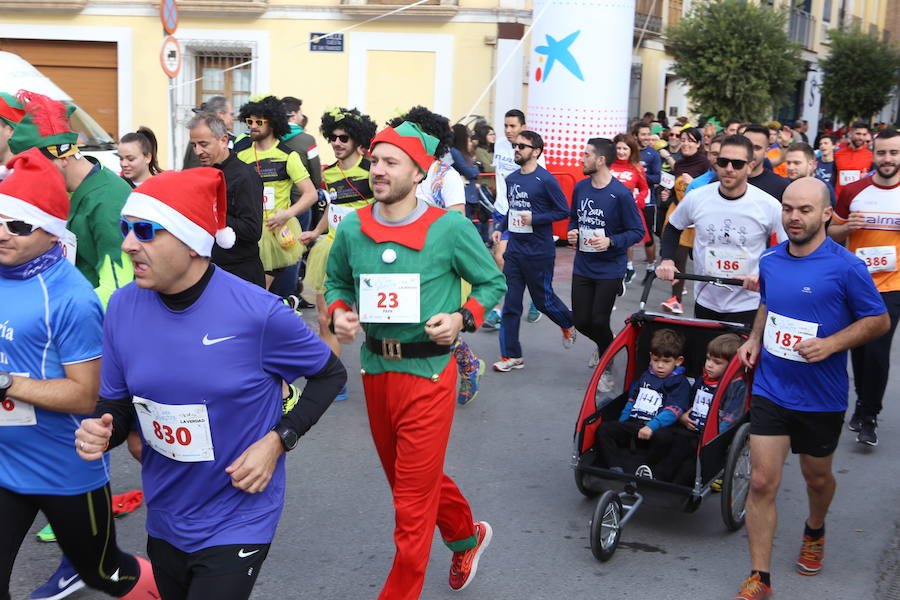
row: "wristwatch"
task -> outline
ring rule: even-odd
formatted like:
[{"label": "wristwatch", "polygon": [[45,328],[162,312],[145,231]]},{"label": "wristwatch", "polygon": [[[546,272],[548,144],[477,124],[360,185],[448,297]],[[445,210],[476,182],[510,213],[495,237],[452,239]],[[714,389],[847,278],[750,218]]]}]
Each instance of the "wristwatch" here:
[{"label": "wristwatch", "polygon": [[297,445],[299,440],[299,436],[296,431],[289,427],[283,426],[277,426],[274,430],[280,438],[285,451],[288,452],[294,449]]},{"label": "wristwatch", "polygon": [[462,317],[463,326],[462,328],[464,332],[470,333],[476,331],[477,327],[476,326],[474,317],[470,310],[465,308],[461,308],[457,311]]},{"label": "wristwatch", "polygon": [[13,382],[12,375],[8,372],[0,371],[0,400],[3,400],[6,396],[8,390],[11,386]]}]

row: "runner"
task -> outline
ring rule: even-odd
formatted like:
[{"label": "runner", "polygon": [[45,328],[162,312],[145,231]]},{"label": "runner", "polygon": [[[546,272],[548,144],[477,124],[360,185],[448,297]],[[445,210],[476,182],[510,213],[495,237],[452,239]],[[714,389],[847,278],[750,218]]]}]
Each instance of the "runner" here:
[{"label": "runner", "polygon": [[[298,154],[278,139],[290,131],[282,104],[272,95],[255,101],[249,102],[241,107],[240,118],[249,128],[251,134],[235,142],[234,150],[240,160],[255,167],[264,185],[263,221],[264,227],[260,241],[260,255],[266,274],[266,288],[270,287],[275,277],[285,269],[296,264],[305,249],[299,241],[301,229],[296,217],[309,209],[318,197],[309,175],[303,166]],[[301,193],[300,199],[292,205],[290,201],[290,189],[295,186]]]},{"label": "runner", "polygon": [[227,206],[227,225],[235,232],[236,240],[233,246],[227,249],[217,245],[212,247],[211,262],[226,271],[260,287],[265,287],[265,275],[259,252],[259,242],[262,231],[263,210],[262,206],[263,184],[254,167],[238,159],[234,151],[229,148],[229,137],[223,121],[213,113],[198,113],[186,124],[190,134],[191,145],[201,166],[214,167],[223,172],[226,184]]},{"label": "runner", "polygon": [[[599,358],[614,338],[609,323],[616,297],[623,293],[623,279],[625,272],[626,249],[639,241],[644,234],[644,228],[631,191],[612,175],[608,165],[615,163],[616,151],[614,143],[605,138],[593,138],[588,141],[582,157],[583,173],[589,177],[577,183],[573,191],[568,234],[568,241],[577,248],[573,268],[572,291],[572,309],[576,329],[592,340],[596,345],[588,366],[593,369],[599,362]],[[607,392],[612,390],[612,375],[608,371],[601,374],[600,391]]]},{"label": "runner", "polygon": [[682,231],[691,226],[696,229],[693,251],[695,272],[702,275],[746,278],[744,289],[698,282],[695,287],[694,317],[750,324],[755,317],[760,294],[752,290],[758,270],[759,258],[774,233],[780,241],[787,238],[781,223],[781,211],[778,201],[758,188],[748,185],[748,174],[755,166],[753,145],[745,136],[727,136],[723,141],[717,161],[718,185],[708,185],[688,193],[672,214],[663,237],[662,261],[657,268],[657,277],[672,281],[677,270],[673,260]]},{"label": "runner", "polygon": [[857,442],[873,446],[877,445],[877,420],[888,381],[891,343],[900,315],[900,275],[897,270],[897,256],[900,251],[900,229],[895,218],[900,200],[900,134],[894,129],[886,129],[879,134],[874,143],[874,159],[876,170],[872,176],[847,185],[843,188],[828,234],[838,242],[847,242],[847,248],[865,261],[890,315],[891,327],[886,334],[852,350],[851,355],[857,399],[854,412],[848,424],[850,430],[858,432]]},{"label": "runner", "polygon": [[[341,363],[286,305],[269,293],[211,265],[208,259],[214,242],[226,247],[233,241],[233,232],[226,228],[225,176],[218,170],[202,167],[185,171],[164,173],[147,181],[131,195],[122,211],[123,248],[134,262],[135,282],[113,295],[104,324],[104,360],[101,372],[100,402],[93,418],[85,419],[76,433],[79,454],[87,461],[103,459],[106,449],[122,443],[136,418],[143,440],[141,476],[147,501],[148,552],[163,599],[207,598],[247,600],[268,552],[284,503],[285,477],[284,456],[322,415],[347,377]],[[283,404],[281,380],[292,381],[302,376],[308,379],[301,398],[292,404]]]},{"label": "runner", "polygon": [[850,126],[849,135],[850,143],[834,152],[834,166],[836,181],[835,189],[839,198],[844,186],[859,180],[866,176],[872,167],[873,155],[866,145],[871,135],[867,123],[858,120]]},{"label": "runner", "polygon": [[6,172],[5,166],[13,155],[9,148],[8,143],[14,132],[15,127],[24,116],[25,112],[22,106],[14,96],[0,91],[0,180],[4,179]]},{"label": "runner", "polygon": [[[504,292],[503,279],[471,224],[463,215],[431,206],[416,197],[415,187],[423,178],[433,160],[438,140],[407,122],[382,130],[373,141],[371,152],[371,179],[376,202],[347,216],[339,227],[327,264],[326,297],[339,341],[350,344],[361,327],[367,336],[360,355],[369,420],[374,442],[393,493],[396,553],[390,574],[379,596],[380,600],[417,599],[421,593],[436,523],[447,546],[453,551],[449,579],[450,588],[458,592],[471,583],[481,555],[491,541],[492,529],[485,521],[473,522],[471,509],[454,482],[443,471],[444,457],[453,417],[456,367],[446,356],[461,330],[474,331],[481,323],[486,308],[492,306]],[[464,278],[472,284],[472,294],[461,308],[460,281]]]},{"label": "runner", "polygon": [[552,223],[568,216],[569,206],[556,178],[538,164],[538,158],[543,152],[543,141],[539,134],[527,130],[520,133],[516,140],[515,161],[521,168],[507,177],[506,182],[509,209],[498,231],[493,233],[495,244],[503,231],[510,231],[509,243],[504,256],[504,272],[508,288],[503,307],[500,335],[501,358],[492,365],[495,370],[502,372],[523,368],[522,348],[519,342],[519,330],[523,295],[526,288],[540,311],[546,314],[562,331],[563,347],[569,349],[574,345],[576,337],[572,313],[552,289],[552,282],[556,252],[552,234]]},{"label": "runner", "polygon": [[120,160],[121,176],[133,189],[151,177],[163,171],[158,164],[156,135],[149,128],[141,126],[136,132],[126,134],[121,138],[117,147],[117,151]]},{"label": "runner", "polygon": [[[618,134],[612,139],[615,145],[616,159],[609,168],[612,176],[622,183],[632,194],[642,220],[642,226],[645,232],[640,242],[652,241],[652,234],[650,230],[650,224],[645,221],[645,203],[650,194],[637,142],[634,137],[628,134]],[[625,284],[631,283],[635,272],[633,264],[633,247],[629,247],[625,250],[627,254]],[[648,264],[648,274],[652,271]]]},{"label": "runner", "polygon": [[87,465],[76,456],[75,433],[80,416],[93,411],[96,401],[102,349],[102,306],[87,280],[64,258],[60,239],[65,235],[69,206],[64,179],[53,165],[36,147],[13,158],[9,164],[12,172],[0,185],[0,297],[4,298],[0,312],[3,323],[0,347],[0,399],[4,409],[0,415],[0,530],[0,598],[9,599],[9,583],[15,557],[39,510],[49,519],[62,551],[72,558],[73,572],[52,580],[58,598],[65,597],[86,584],[113,596],[135,599],[159,599],[148,562],[118,550],[111,511],[108,461]]},{"label": "runner", "polygon": [[[219,95],[215,95],[210,98],[191,111],[196,114],[205,113],[212,113],[221,119],[225,125],[228,134],[229,140],[228,148],[233,150],[235,137],[233,133],[234,115],[232,103],[225,96]],[[182,170],[202,166],[190,143],[186,147]]]},{"label": "runner", "polygon": [[836,142],[836,136],[829,134],[823,134],[819,141],[819,152],[815,174],[815,177],[834,187],[837,181],[834,160],[834,153]]},{"label": "runner", "polygon": [[742,134],[752,142],[754,165],[749,174],[748,183],[762,190],[780,202],[784,190],[791,181],[776,174],[770,167],[766,167],[766,153],[769,142],[769,131],[766,127],[759,125],[748,125]]},{"label": "runner", "polygon": [[[650,190],[642,212],[650,235],[649,240],[645,242],[645,250],[647,265],[644,280],[645,282],[654,269],[656,260],[655,245],[653,238],[653,232],[658,230],[661,219],[660,212],[665,213],[665,209],[660,203],[657,187],[661,182],[662,172],[662,164],[660,154],[652,145],[652,132],[649,124],[641,123],[633,128],[632,135],[637,141],[640,149],[640,163],[644,170],[645,178]],[[626,283],[630,283],[634,276],[634,269],[632,268],[630,275],[626,275]]]},{"label": "runner", "polygon": [[818,575],[824,558],[825,518],[837,485],[831,467],[847,404],[847,350],[878,337],[889,329],[889,317],[863,262],[825,236],[825,226],[832,212],[825,184],[814,178],[803,178],[791,183],[783,196],[782,220],[790,241],[764,252],[760,262],[760,303],[750,336],[737,352],[746,368],[756,368],[752,389],[750,450],[753,466],[746,508],[746,520],[752,571],[734,600],[759,600],[772,597],[771,555],[776,523],[776,498],[788,450],[799,455],[809,503],[801,550],[794,567],[802,575]]},{"label": "runner", "polygon": [[[817,162],[814,149],[805,142],[796,142],[787,147],[784,154],[785,158],[784,162],[786,169],[787,176],[791,181],[806,177],[816,176],[817,168]],[[833,186],[829,183],[825,182],[828,188],[831,200],[832,208],[836,203],[836,198]]]},{"label": "runner", "polygon": [[[354,108],[332,108],[325,112],[321,119],[320,132],[329,141],[337,161],[326,167],[323,173],[326,195],[328,199],[327,209],[313,231],[301,234],[301,242],[307,245],[315,241],[307,258],[306,282],[316,291],[316,305],[320,336],[338,357],[341,353],[341,345],[332,331],[331,315],[328,311],[324,296],[326,265],[337,228],[347,215],[374,202],[369,179],[370,162],[364,156],[376,132],[376,123],[367,115]],[[334,401],[347,400],[348,393],[345,385]]]}]

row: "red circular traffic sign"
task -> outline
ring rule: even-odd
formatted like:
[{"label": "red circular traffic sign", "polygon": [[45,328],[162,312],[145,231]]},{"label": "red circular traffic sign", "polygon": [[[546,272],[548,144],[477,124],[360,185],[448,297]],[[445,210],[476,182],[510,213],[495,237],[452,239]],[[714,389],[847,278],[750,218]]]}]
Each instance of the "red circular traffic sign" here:
[{"label": "red circular traffic sign", "polygon": [[181,47],[177,39],[172,36],[167,36],[163,41],[160,54],[160,62],[163,70],[169,78],[173,78],[177,77],[182,66],[183,59],[183,55]]},{"label": "red circular traffic sign", "polygon": [[179,13],[176,0],[160,0],[160,16],[165,32],[170,35],[175,34],[179,23]]}]

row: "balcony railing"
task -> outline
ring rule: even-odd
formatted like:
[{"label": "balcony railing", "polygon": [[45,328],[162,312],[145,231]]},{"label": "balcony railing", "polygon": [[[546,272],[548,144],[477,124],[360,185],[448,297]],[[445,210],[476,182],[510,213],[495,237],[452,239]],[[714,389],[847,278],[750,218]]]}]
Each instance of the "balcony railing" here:
[{"label": "balcony railing", "polygon": [[795,9],[791,11],[789,25],[789,38],[794,41],[800,44],[805,48],[812,49],[814,41],[816,19],[811,14],[801,10]]}]

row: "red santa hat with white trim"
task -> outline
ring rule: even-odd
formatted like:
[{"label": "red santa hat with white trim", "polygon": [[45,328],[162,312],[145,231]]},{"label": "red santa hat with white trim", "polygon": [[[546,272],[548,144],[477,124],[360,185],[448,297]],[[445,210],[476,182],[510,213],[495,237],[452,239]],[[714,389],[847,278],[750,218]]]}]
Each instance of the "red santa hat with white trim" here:
[{"label": "red santa hat with white trim", "polygon": [[130,194],[121,212],[122,216],[155,221],[201,256],[209,258],[214,242],[226,249],[233,247],[236,237],[234,231],[226,225],[226,185],[222,171],[209,167],[200,167],[182,171],[166,171],[148,179]]},{"label": "red santa hat with white trim", "polygon": [[70,203],[63,176],[50,160],[44,156],[38,148],[32,148],[13,157],[6,165],[9,172],[0,184],[0,213],[10,218],[24,221],[57,237],[65,237]]}]

